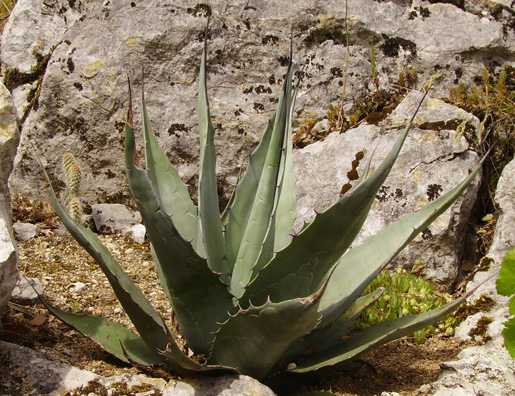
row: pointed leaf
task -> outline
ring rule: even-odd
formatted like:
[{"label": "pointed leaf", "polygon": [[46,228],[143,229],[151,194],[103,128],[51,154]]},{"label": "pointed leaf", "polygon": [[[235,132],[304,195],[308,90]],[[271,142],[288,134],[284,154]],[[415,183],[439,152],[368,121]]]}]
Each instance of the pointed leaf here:
[{"label": "pointed leaf", "polygon": [[255,304],[261,304],[269,296],[274,300],[282,300],[309,295],[323,284],[337,261],[350,246],[363,225],[377,192],[384,182],[395,162],[411,126],[412,119],[393,147],[390,153],[376,171],[365,180],[353,188],[351,193],[346,194],[337,202],[320,214],[292,240],[288,246],[277,254],[248,287],[244,296],[244,300],[250,300]]},{"label": "pointed leaf", "polygon": [[201,60],[199,80],[198,108],[200,144],[199,192],[198,197],[200,230],[209,266],[212,270],[218,273],[225,274],[226,281],[230,272],[230,268],[225,257],[225,245],[220,214],[216,173],[216,156],[214,142],[214,135],[215,131],[211,121],[207,92],[206,69],[207,38],[206,38]]},{"label": "pointed leaf", "polygon": [[239,312],[222,325],[215,338],[212,354],[209,361],[213,363],[222,362],[237,369],[239,373],[251,376],[258,379],[264,378],[273,368],[281,357],[295,341],[309,332],[315,327],[318,321],[317,308],[317,302],[322,290],[306,298],[290,300],[277,303],[268,302],[261,306],[247,309]]},{"label": "pointed leaf", "polygon": [[157,196],[161,203],[163,208],[173,219],[174,224],[184,239],[191,241],[194,247],[201,256],[203,253],[203,246],[196,247],[198,236],[198,224],[197,209],[190,198],[187,185],[181,179],[176,169],[171,163],[165,153],[158,144],[157,140],[152,133],[144,98],[143,96],[142,101],[142,107],[143,129],[145,141],[145,148],[147,172],[148,176],[151,181]]},{"label": "pointed leaf", "polygon": [[332,366],[350,359],[378,346],[412,333],[444,318],[450,313],[459,307],[467,298],[468,294],[450,303],[436,309],[417,315],[409,315],[393,320],[389,320],[375,326],[370,327],[336,344],[333,344],[326,348],[305,357],[292,372],[297,373],[302,373],[319,369],[323,367]]},{"label": "pointed leaf", "polygon": [[79,314],[67,312],[59,309],[49,304],[46,300],[42,299],[43,303],[51,313],[84,335],[92,339],[101,345],[105,350],[123,361],[129,363],[123,349],[130,353],[131,358],[137,363],[143,365],[153,365],[164,364],[165,360],[159,356],[159,354],[148,347],[142,338],[120,324],[101,317],[97,317],[85,314]]},{"label": "pointed leaf", "polygon": [[125,311],[149,348],[156,351],[165,349],[168,343],[167,330],[165,324],[138,287],[133,282],[94,233],[77,222],[61,207],[55,195],[54,191],[50,188],[49,192],[51,204],[65,226],[70,233],[74,238],[97,262],[109,281],[112,288]]},{"label": "pointed leaf", "polygon": [[[287,141],[288,123],[291,105],[291,87],[292,71],[289,67],[282,94],[279,101],[270,138],[266,152],[261,156],[256,156],[256,164],[252,164],[236,192],[234,207],[231,212],[227,229],[227,236],[228,242],[231,246],[231,254],[236,253],[231,281],[231,293],[237,298],[242,296],[247,285],[251,279],[253,271],[260,255],[264,254],[267,262],[273,251],[273,242],[275,238],[275,230],[271,231],[273,236],[269,243],[265,242],[273,216],[278,191],[279,175],[281,168],[281,161],[285,154],[285,145]],[[260,169],[261,173],[253,173]],[[256,150],[259,154],[263,153]]]},{"label": "pointed leaf", "polygon": [[151,182],[144,171],[137,167],[135,163],[135,149],[134,132],[132,126],[132,116],[129,112],[126,128],[125,154],[128,180],[133,195],[142,216],[157,259],[155,265],[161,267],[157,270],[161,280],[166,283],[174,310],[177,315],[181,329],[186,338],[191,349],[198,353],[205,354],[209,352],[211,343],[214,337],[212,333],[218,329],[217,322],[222,322],[226,320],[228,313],[234,311],[232,297],[217,275],[208,268],[206,260],[198,255],[188,241],[184,240],[176,229],[170,217],[163,210],[154,190]]},{"label": "pointed leaf", "polygon": [[440,215],[456,201],[475,178],[480,169],[479,165],[475,170],[456,187],[436,200],[425,206],[420,212],[407,215],[400,220],[385,227],[382,231],[366,240],[360,245],[348,251],[339,261],[328,283],[328,288],[321,301],[320,308],[322,315],[322,321],[321,326],[325,326],[332,321],[348,308],[353,301],[358,298],[366,287],[391,260],[421,232],[425,229]]}]

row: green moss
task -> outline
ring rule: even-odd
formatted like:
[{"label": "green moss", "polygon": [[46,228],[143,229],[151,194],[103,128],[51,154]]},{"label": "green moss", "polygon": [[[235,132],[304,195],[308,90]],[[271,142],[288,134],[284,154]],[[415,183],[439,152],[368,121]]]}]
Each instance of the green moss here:
[{"label": "green moss", "polygon": [[469,331],[468,335],[472,337],[473,338],[479,337],[485,342],[489,341],[492,338],[489,336],[487,336],[487,333],[489,324],[493,322],[493,319],[489,317],[483,316],[477,321],[476,326]]},{"label": "green moss", "polygon": [[[363,311],[359,319],[354,326],[354,330],[359,331],[365,328],[381,323],[386,320],[395,319],[407,315],[419,314],[442,306],[451,300],[451,296],[446,293],[439,292],[434,284],[404,270],[400,269],[395,272],[384,270],[370,284],[362,294],[365,295],[379,288],[386,289],[376,302]],[[415,332],[412,336],[417,343],[423,343],[429,334],[437,330],[442,333],[449,334],[453,332],[453,328],[456,321],[454,317],[449,317],[437,324]]]}]

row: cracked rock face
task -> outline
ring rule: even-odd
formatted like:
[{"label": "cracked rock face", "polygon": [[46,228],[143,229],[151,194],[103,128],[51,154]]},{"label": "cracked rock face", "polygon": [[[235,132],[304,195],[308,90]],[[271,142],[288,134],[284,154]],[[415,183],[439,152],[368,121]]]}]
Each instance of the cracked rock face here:
[{"label": "cracked rock face", "polygon": [[[196,123],[196,84],[206,16],[211,15],[209,57],[209,86],[213,118],[217,131],[218,164],[222,196],[227,198],[248,155],[255,146],[271,115],[281,86],[292,29],[294,57],[305,78],[298,97],[297,113],[300,117],[325,115],[328,105],[340,103],[345,65],[345,8],[339,0],[298,2],[284,6],[269,1],[253,5],[245,0],[211,2],[207,5],[181,0],[172,3],[163,0],[90,2],[78,0],[19,0],[3,34],[1,56],[4,80],[13,93],[17,107],[24,121],[21,147],[13,178],[13,186],[20,190],[41,190],[43,181],[28,144],[29,140],[36,143],[53,180],[64,181],[59,159],[68,150],[76,156],[84,172],[82,197],[85,203],[114,202],[126,203],[128,191],[124,176],[122,148],[124,118],[127,104],[127,75],[132,79],[135,94],[141,90],[143,68],[149,111],[158,139],[189,184],[195,185],[198,154]],[[434,93],[446,96],[450,87],[469,82],[482,66],[502,65],[513,58],[514,32],[506,20],[512,15],[504,8],[494,15],[480,5],[459,8],[451,4],[410,1],[379,2],[371,0],[348,0],[350,53],[346,103],[350,105],[352,100],[375,89],[371,76],[370,41],[374,40],[380,87],[388,90],[397,80],[400,72],[409,64],[419,69],[419,79],[425,81],[438,69],[444,69],[444,76]]]},{"label": "cracked rock face", "polygon": [[465,349],[458,356],[458,361],[443,363],[444,370],[432,387],[431,394],[435,396],[448,396],[478,394],[489,396],[509,396],[515,393],[515,372],[513,364],[513,359],[505,348],[502,333],[504,327],[503,323],[509,318],[508,298],[497,294],[496,289],[496,280],[506,253],[514,247],[515,239],[515,161],[512,160],[504,169],[498,183],[495,198],[500,210],[493,241],[487,256],[492,259],[489,270],[476,273],[473,281],[467,285],[468,290],[481,285],[468,300],[472,303],[483,294],[488,295],[498,304],[488,312],[481,312],[468,318],[459,327],[456,331],[456,336],[465,339],[470,338],[469,332],[476,327],[479,320],[484,317],[489,318],[490,323],[486,330],[486,335],[491,339],[483,345]]},{"label": "cracked rock face", "polygon": [[[245,0],[201,2],[152,0],[130,2],[119,0],[99,2],[56,0],[19,0],[5,29],[1,57],[4,77],[23,120],[21,145],[12,179],[13,188],[35,195],[44,192],[43,179],[28,142],[34,142],[56,186],[65,182],[60,160],[65,152],[73,152],[83,171],[81,198],[84,204],[111,202],[128,204],[129,194],[124,172],[123,149],[123,128],[128,100],[127,76],[132,82],[136,99],[144,81],[149,113],[156,136],[185,181],[194,188],[197,178],[198,145],[196,112],[198,67],[207,17],[211,16],[209,33],[208,82],[217,149],[221,204],[229,197],[240,173],[272,114],[281,86],[293,29],[293,54],[304,80],[298,96],[297,119],[323,119],[330,104],[340,104],[346,60],[345,11],[341,1],[305,2],[284,6],[271,2],[249,3]],[[370,40],[374,41],[379,87],[388,90],[397,82],[400,73],[408,64],[418,69],[420,86],[439,68],[444,72],[432,95],[444,96],[460,82],[469,83],[483,66],[503,65],[513,59],[515,35],[508,22],[513,15],[502,6],[498,14],[480,5],[459,7],[449,4],[421,1],[398,1],[348,0],[350,46],[345,108],[362,95],[376,90],[371,73]],[[478,159],[461,138],[454,142],[456,126],[469,115],[436,101],[418,116],[421,121],[411,135],[395,173],[381,191],[374,209],[382,216],[369,223],[363,237],[376,231],[406,211],[415,210],[456,184]],[[468,216],[466,208],[472,198],[468,195],[452,216],[439,219],[400,259],[402,265],[409,266],[420,259],[428,276],[445,284],[453,281],[461,242],[455,238]],[[317,210],[334,199],[343,184],[355,153],[364,150],[379,160],[396,133],[388,133],[410,116],[414,105],[406,102],[381,126],[363,124],[347,136],[358,136],[322,159],[304,159],[314,170],[316,161],[325,161],[344,176],[318,186]],[[310,217],[301,198],[298,224]],[[307,173],[298,177],[300,185],[312,183]],[[428,239],[436,248],[422,254]],[[297,158],[317,150],[309,148]],[[327,144],[339,139],[331,135]],[[140,111],[135,99],[135,113]]]},{"label": "cracked rock face", "polygon": [[[361,233],[356,240],[356,244],[363,242],[366,238],[377,233],[387,225],[410,213],[417,212],[424,206],[450,190],[468,175],[479,163],[479,156],[469,148],[465,138],[457,136],[454,129],[446,129],[466,121],[475,128],[479,123],[477,118],[460,109],[429,97],[424,101],[397,161],[385,183],[380,189]],[[361,125],[342,134],[334,132],[325,141],[315,143],[303,149],[293,152],[297,182],[298,214],[296,225],[297,230],[314,217],[316,211],[320,212],[338,199],[343,184],[360,176],[367,163],[371,160],[371,171],[378,167],[391,148],[422,98],[422,94],[414,91],[408,95],[390,116],[379,125]],[[395,261],[395,266],[402,266],[411,270],[418,259],[427,277],[444,284],[451,284],[457,276],[464,228],[468,222],[479,184],[479,176],[474,183],[457,202],[408,246]]]},{"label": "cracked rock face", "polygon": [[8,179],[10,175],[19,140],[17,115],[13,105],[12,98],[10,94],[3,84],[0,83],[0,196],[0,316],[8,302],[12,291],[18,280],[17,257],[17,251],[11,227],[11,216],[10,195],[8,187]]}]

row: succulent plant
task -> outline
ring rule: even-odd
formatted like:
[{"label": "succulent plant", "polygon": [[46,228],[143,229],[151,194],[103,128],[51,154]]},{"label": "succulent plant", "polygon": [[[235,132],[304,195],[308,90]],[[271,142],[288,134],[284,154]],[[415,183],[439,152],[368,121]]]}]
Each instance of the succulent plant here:
[{"label": "succulent plant", "polygon": [[372,173],[367,166],[362,176],[348,192],[295,235],[292,231],[296,204],[291,137],[293,111],[297,88],[293,88],[291,56],[278,106],[235,191],[228,210],[220,216],[215,167],[214,129],[211,123],[206,84],[206,47],[203,48],[199,78],[199,119],[200,151],[198,209],[193,203],[184,184],[152,133],[144,98],[142,102],[143,133],[145,142],[145,170],[138,165],[131,105],[128,110],[125,131],[125,160],[129,185],[146,227],[158,276],[178,320],[180,332],[195,355],[190,357],[174,332],[152,307],[150,303],[91,230],[76,222],[60,205],[50,188],[52,205],[68,230],[99,264],[138,333],[105,318],[63,311],[45,302],[49,310],[59,318],[99,343],[109,352],[124,361],[139,365],[160,365],[183,376],[216,370],[232,371],[262,379],[275,374],[302,373],[340,364],[374,347],[411,333],[443,318],[462,303],[465,297],[424,313],[385,321],[355,334],[347,336],[362,311],[381,296],[382,289],[360,296],[366,287],[399,252],[457,199],[476,176],[479,166],[463,182],[418,212],[391,224],[359,246],[349,249],[365,220],[376,195],[392,168],[410,128],[409,122],[383,163]]}]

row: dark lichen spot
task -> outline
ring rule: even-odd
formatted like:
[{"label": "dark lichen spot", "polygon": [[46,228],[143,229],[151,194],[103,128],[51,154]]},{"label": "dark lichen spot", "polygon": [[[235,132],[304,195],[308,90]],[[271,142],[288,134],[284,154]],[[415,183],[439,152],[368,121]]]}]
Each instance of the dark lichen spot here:
[{"label": "dark lichen spot", "polygon": [[272,85],[276,84],[276,80],[274,75],[270,75],[268,81],[269,79],[269,84]]},{"label": "dark lichen spot", "polygon": [[463,70],[460,68],[456,68],[455,71],[456,79],[454,80],[454,84],[459,84],[459,80],[462,78],[463,74]]},{"label": "dark lichen spot", "polygon": [[382,50],[384,55],[390,57],[398,57],[400,48],[411,53],[412,56],[416,56],[417,54],[416,44],[414,42],[398,37],[393,37],[391,38],[384,34],[383,33],[384,43],[380,47]]},{"label": "dark lichen spot", "polygon": [[263,37],[262,42],[263,45],[269,45],[267,44],[276,45],[279,41],[279,37],[278,37],[274,35],[267,35]]},{"label": "dark lichen spot", "polygon": [[66,63],[68,68],[69,73],[73,73],[75,69],[75,66],[73,61],[72,58],[68,58]]},{"label": "dark lichen spot", "polygon": [[280,56],[278,59],[279,62],[282,67],[285,67],[289,65],[289,57],[285,56]]},{"label": "dark lichen spot", "polygon": [[443,190],[441,185],[437,184],[430,184],[427,188],[426,194],[427,194],[429,201],[433,201],[441,196],[440,195],[440,194]]},{"label": "dark lichen spot", "polygon": [[245,132],[243,128],[239,128],[237,132],[239,135],[245,134],[243,133]]},{"label": "dark lichen spot", "polygon": [[343,73],[340,67],[332,67],[330,70],[331,74],[335,77],[343,77]]},{"label": "dark lichen spot", "polygon": [[383,185],[379,190],[377,195],[376,196],[379,202],[384,202],[388,201],[389,197],[389,192],[390,186]]},{"label": "dark lichen spot", "polygon": [[255,88],[255,93],[257,94],[261,94],[265,93],[268,94],[272,94],[272,89],[270,87],[266,87],[266,88],[262,85],[260,85]]},{"label": "dark lichen spot", "polygon": [[73,82],[73,85],[78,91],[82,91],[83,89],[83,87],[81,83],[79,82],[75,82],[74,84]]},{"label": "dark lichen spot", "polygon": [[395,191],[395,197],[396,199],[400,199],[403,198],[404,195],[401,189],[399,188],[398,187]]},{"label": "dark lichen spot", "polygon": [[432,238],[434,236],[429,228],[426,228],[426,229],[422,231],[422,235],[421,235],[423,240],[428,240]]},{"label": "dark lichen spot", "polygon": [[136,3],[134,2],[132,2],[130,3],[131,7],[136,7]]},{"label": "dark lichen spot", "polygon": [[243,93],[246,94],[251,94],[253,91],[254,87],[252,85],[251,87],[245,88],[243,89]]},{"label": "dark lichen spot", "polygon": [[258,112],[264,111],[265,109],[264,105],[260,103],[256,102],[255,102],[253,106],[254,110],[256,110]]},{"label": "dark lichen spot", "polygon": [[338,20],[329,18],[319,22],[316,28],[310,31],[309,35],[303,40],[309,48],[314,45],[319,45],[328,40],[332,40],[336,44],[345,44],[346,41],[345,36],[345,26],[343,20]]},{"label": "dark lichen spot", "polygon": [[244,24],[249,31],[251,27],[250,21],[251,20],[247,19],[243,21]]},{"label": "dark lichen spot", "polygon": [[105,173],[109,180],[110,179],[115,178],[116,176],[116,174],[109,169],[105,171]]},{"label": "dark lichen spot", "polygon": [[208,4],[204,3],[197,3],[194,8],[187,8],[187,13],[195,17],[200,17],[198,16],[205,17],[211,17],[212,13],[212,9],[211,8]]},{"label": "dark lichen spot", "polygon": [[355,159],[359,161],[364,158],[364,152],[362,151],[359,152],[355,154]]},{"label": "dark lichen spot", "polygon": [[181,134],[179,133],[186,132],[186,133],[190,130],[184,125],[186,124],[178,123],[173,123],[168,129],[168,133],[169,135],[173,135],[178,137]]},{"label": "dark lichen spot", "polygon": [[352,161],[352,168],[355,169],[359,166],[360,161],[357,159],[356,159]]},{"label": "dark lichen spot", "polygon": [[442,186],[438,184],[429,184],[431,185],[427,186],[427,190],[426,193],[429,200],[429,201],[433,201],[439,197],[441,192],[443,191]]}]

